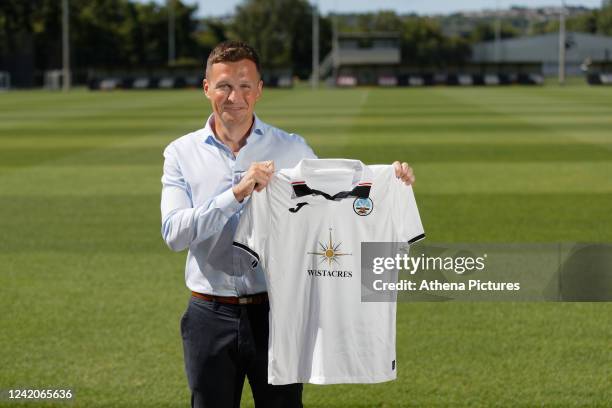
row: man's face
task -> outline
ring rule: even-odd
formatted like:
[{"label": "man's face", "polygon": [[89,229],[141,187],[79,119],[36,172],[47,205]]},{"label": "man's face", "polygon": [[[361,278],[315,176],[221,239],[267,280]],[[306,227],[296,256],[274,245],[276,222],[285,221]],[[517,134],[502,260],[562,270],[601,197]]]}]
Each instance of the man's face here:
[{"label": "man's face", "polygon": [[203,83],[205,94],[210,101],[216,119],[221,121],[225,127],[236,127],[251,122],[255,105],[261,95],[263,83],[260,78],[254,62],[245,59],[235,62],[224,62],[216,63],[211,66]]}]

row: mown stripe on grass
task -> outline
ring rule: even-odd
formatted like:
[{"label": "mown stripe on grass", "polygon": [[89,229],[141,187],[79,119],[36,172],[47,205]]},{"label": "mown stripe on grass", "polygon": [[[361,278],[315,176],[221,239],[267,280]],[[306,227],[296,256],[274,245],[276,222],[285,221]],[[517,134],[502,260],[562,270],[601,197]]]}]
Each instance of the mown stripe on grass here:
[{"label": "mown stripe on grass", "polygon": [[[320,139],[314,147],[319,157],[348,157],[370,163],[387,160],[391,153],[404,155],[400,159],[420,163],[435,162],[556,162],[612,161],[612,144],[590,144],[562,141],[546,143],[530,143],[526,144],[498,141],[494,143],[463,143],[441,144],[412,143],[408,140],[399,142],[386,140],[373,144],[371,140],[362,136],[352,137],[350,144],[336,137],[325,140]],[[158,147],[131,147],[123,146],[124,142],[116,142],[114,147],[76,147],[68,145],[64,148],[57,146],[44,148],[36,147],[4,148],[0,149],[0,167],[30,166],[46,163],[53,166],[80,165],[86,166],[160,164],[164,146],[157,141]]]},{"label": "mown stripe on grass", "polygon": [[[30,251],[55,251],[73,253],[163,253],[167,251],[161,236],[161,223],[159,209],[159,194],[109,196],[101,194],[93,197],[78,196],[32,197],[4,196],[0,208],[1,213],[10,215],[0,220],[0,253],[26,253]],[[612,220],[609,215],[609,204],[612,200],[612,194],[427,194],[417,190],[416,197],[428,238],[431,242],[524,242],[591,241],[612,242]]]},{"label": "mown stripe on grass", "polygon": [[[612,163],[608,161],[578,162],[549,161],[545,162],[443,162],[411,161],[409,151],[398,150],[396,156],[399,160],[406,158],[414,168],[417,178],[416,190],[420,192],[432,194],[465,193],[514,193],[521,194],[566,193],[612,193]],[[39,196],[74,196],[119,195],[132,196],[142,194],[159,194],[161,190],[162,160],[160,153],[158,165],[65,165],[21,167],[0,175],[4,196],[34,197]],[[391,159],[381,154],[380,160],[365,161],[369,164],[391,163]],[[364,154],[356,154],[357,158],[369,158]]]},{"label": "mown stripe on grass", "polygon": [[612,144],[608,144],[609,150],[596,145],[573,143],[551,143],[509,144],[494,143],[416,144],[412,144],[408,141],[401,143],[380,143],[372,145],[365,140],[355,139],[349,146],[339,146],[334,143],[320,143],[315,150],[320,157],[339,157],[343,154],[347,157],[356,158],[368,163],[386,162],[392,151],[399,159],[416,164],[435,162],[455,162],[459,163],[486,162],[503,162],[507,163],[530,162],[589,162],[612,161]]},{"label": "mown stripe on grass", "polygon": [[612,193],[588,194],[563,193],[551,194],[524,194],[516,193],[504,194],[482,193],[430,194],[422,192],[416,187],[416,198],[427,235],[427,240],[431,242],[515,242],[519,243],[540,242],[612,242],[612,218],[609,214]]},{"label": "mown stripe on grass", "polygon": [[[394,131],[378,130],[374,138],[370,132],[361,133],[357,131],[350,132],[350,145],[360,145],[367,149],[373,146],[392,144],[404,144],[408,147],[418,144],[430,145],[481,144],[504,146],[510,144],[521,144],[525,145],[538,144],[555,146],[577,143],[599,144],[603,147],[610,144],[610,131],[583,131],[565,132],[565,137],[540,131],[532,132],[518,133],[501,129],[492,134],[479,133],[444,132],[435,134],[427,133],[418,133],[395,129]],[[155,134],[150,134],[134,137],[126,137],[121,134],[102,134],[95,132],[88,133],[86,137],[65,135],[60,132],[53,132],[53,137],[48,137],[49,134],[39,136],[33,135],[24,135],[14,136],[3,134],[0,144],[2,149],[50,149],[110,147],[114,148],[125,147],[158,147],[162,148],[180,135],[170,131],[161,130]],[[328,130],[315,132],[313,127],[308,126],[295,130],[307,139],[310,145],[317,149],[321,146],[331,146],[340,144],[337,137],[339,132]]]},{"label": "mown stripe on grass", "polygon": [[413,163],[417,172],[417,190],[429,193],[503,193],[530,194],[563,193],[571,194],[578,193],[607,193],[612,192],[612,163],[605,161],[599,162],[519,162],[515,163],[501,162],[435,163]]}]

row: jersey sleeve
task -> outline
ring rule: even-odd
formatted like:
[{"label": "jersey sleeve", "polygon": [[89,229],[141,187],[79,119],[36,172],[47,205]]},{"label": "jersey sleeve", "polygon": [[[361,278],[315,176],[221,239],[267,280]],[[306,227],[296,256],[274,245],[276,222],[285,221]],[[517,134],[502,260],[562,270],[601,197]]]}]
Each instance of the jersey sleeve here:
[{"label": "jersey sleeve", "polygon": [[247,254],[252,258],[252,265],[262,263],[265,258],[266,252],[266,245],[269,227],[269,216],[267,194],[267,188],[260,192],[254,192],[246,205],[242,214],[234,236],[233,246],[241,250]]},{"label": "jersey sleeve", "polygon": [[420,217],[413,190],[411,186],[407,186],[399,179],[393,177],[392,184],[392,188],[394,192],[393,211],[392,211],[394,222],[397,227],[397,240],[411,244],[419,241],[425,238],[425,234]]}]

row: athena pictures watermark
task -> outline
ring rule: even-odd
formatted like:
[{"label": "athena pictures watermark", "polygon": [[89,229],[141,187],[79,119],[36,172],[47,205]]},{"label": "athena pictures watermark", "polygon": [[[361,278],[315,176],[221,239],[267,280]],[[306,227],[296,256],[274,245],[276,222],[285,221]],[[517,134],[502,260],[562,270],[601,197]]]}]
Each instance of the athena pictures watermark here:
[{"label": "athena pictures watermark", "polygon": [[383,301],[612,301],[612,245],[606,244],[420,244],[409,246],[404,243],[361,243],[361,258],[362,302]]}]

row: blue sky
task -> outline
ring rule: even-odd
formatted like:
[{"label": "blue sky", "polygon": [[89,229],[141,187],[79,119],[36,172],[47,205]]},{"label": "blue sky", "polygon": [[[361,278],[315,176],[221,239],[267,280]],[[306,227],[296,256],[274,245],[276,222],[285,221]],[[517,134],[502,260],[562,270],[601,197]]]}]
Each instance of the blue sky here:
[{"label": "blue sky", "polygon": [[[508,8],[513,5],[536,7],[541,6],[557,6],[561,5],[561,0],[463,0],[459,1],[441,0],[314,0],[310,2],[317,1],[322,12],[326,14],[332,11],[345,12],[355,12],[374,11],[382,9],[393,10],[399,13],[415,12],[419,14],[445,13],[462,10],[494,9],[498,3],[501,8]],[[231,14],[237,4],[243,0],[182,0],[188,4],[199,4],[198,16],[215,16]],[[580,5],[593,8],[601,6],[601,0],[566,0],[567,5]],[[160,3],[165,0],[155,0]],[[138,0],[145,2],[146,0]]]}]

